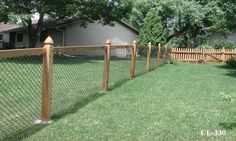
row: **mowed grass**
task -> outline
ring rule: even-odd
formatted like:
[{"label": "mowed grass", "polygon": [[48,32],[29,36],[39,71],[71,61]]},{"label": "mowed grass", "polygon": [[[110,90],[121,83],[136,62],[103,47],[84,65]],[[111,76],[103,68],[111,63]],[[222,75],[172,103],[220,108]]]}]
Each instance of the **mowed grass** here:
[{"label": "mowed grass", "polygon": [[[9,59],[1,59],[0,62],[0,126],[0,140],[18,140],[41,128],[41,126],[35,125],[34,122],[40,118],[41,107],[42,75],[42,57],[38,56],[33,56],[31,57],[21,57]],[[80,107],[101,96],[101,89],[103,77],[103,58],[71,57],[60,55],[54,55],[52,81],[51,110],[53,120],[57,119],[75,111]],[[110,89],[118,87],[123,83],[129,80],[130,58],[111,58],[110,67]],[[145,70],[146,58],[139,58],[137,61],[137,67],[136,74],[142,74]]]},{"label": "mowed grass", "polygon": [[[161,67],[134,79],[126,82],[119,86],[104,94],[98,98],[77,109],[75,112],[60,118],[48,126],[37,132],[31,136],[22,140],[28,141],[67,141],[72,141],[76,140],[89,141],[94,140],[103,141],[138,140],[142,141],[145,140],[182,141],[192,141],[199,140],[214,141],[218,140],[235,141],[236,131],[236,70],[227,66],[211,64],[206,65],[192,64],[183,64],[173,65],[169,64]],[[226,136],[201,136],[201,130],[208,130],[213,133],[216,130],[226,130]]]}]

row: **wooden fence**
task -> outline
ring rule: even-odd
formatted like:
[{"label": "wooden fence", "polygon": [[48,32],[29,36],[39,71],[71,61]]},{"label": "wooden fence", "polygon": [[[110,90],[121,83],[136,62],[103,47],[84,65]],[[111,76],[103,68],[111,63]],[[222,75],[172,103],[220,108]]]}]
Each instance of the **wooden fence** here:
[{"label": "wooden fence", "polygon": [[235,58],[236,56],[236,49],[201,49],[195,48],[197,49],[189,48],[172,48],[171,55],[172,59],[175,59],[179,61],[188,62],[198,62],[201,60],[203,60],[207,62],[222,62],[222,63],[231,58]]},{"label": "wooden fence", "polygon": [[[139,46],[135,40],[132,45],[112,45],[110,41],[108,40],[107,40],[105,45],[93,46],[67,46],[54,48],[53,44],[54,44],[53,40],[49,37],[45,40],[43,48],[24,49],[6,50],[0,51],[0,58],[6,58],[26,56],[41,55],[43,56],[42,69],[43,74],[42,79],[42,83],[41,114],[41,118],[38,122],[42,124],[50,123],[51,112],[50,107],[51,99],[52,79],[53,59],[53,55],[58,53],[71,52],[75,51],[78,52],[83,51],[100,50],[104,50],[104,59],[103,80],[102,87],[101,87],[103,92],[107,91],[109,87],[109,79],[110,57],[111,49],[122,48],[130,48],[131,50],[131,62],[130,69],[129,74],[131,80],[135,75],[135,67],[137,56],[137,48],[140,48],[144,46]],[[150,71],[151,68],[150,59],[153,46],[152,46],[150,42],[146,47],[147,51],[146,71]],[[158,49],[157,50],[157,54],[156,55],[157,57],[156,64],[158,68],[160,65],[161,50],[161,46],[160,44],[154,48]],[[167,55],[167,49],[165,49],[165,56],[169,56]]]}]

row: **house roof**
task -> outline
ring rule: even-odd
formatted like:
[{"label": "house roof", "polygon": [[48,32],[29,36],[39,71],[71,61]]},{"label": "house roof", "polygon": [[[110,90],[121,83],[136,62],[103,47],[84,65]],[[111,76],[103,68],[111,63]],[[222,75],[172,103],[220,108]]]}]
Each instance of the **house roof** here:
[{"label": "house roof", "polygon": [[10,31],[14,29],[22,28],[22,26],[14,24],[7,23],[1,22],[0,23],[0,32]]},{"label": "house roof", "polygon": [[[69,18],[64,20],[56,21],[58,22],[53,21],[49,21],[44,23],[43,27],[46,28],[50,28],[61,27],[65,26],[70,23],[77,21],[79,21],[79,18],[77,17],[71,17],[73,18]],[[26,30],[26,27],[22,25],[11,24],[7,24],[5,25],[0,23],[0,33],[7,32],[19,31],[23,31]],[[117,22],[125,26],[131,30],[138,34],[139,33],[138,29],[137,29],[126,22],[124,21],[120,21],[118,20]]]},{"label": "house roof", "polygon": [[[72,17],[62,20],[56,22],[56,24],[54,21],[50,21],[44,25],[48,26],[47,27],[51,28],[59,26],[66,26],[66,25],[80,20],[80,18],[75,16],[76,17]],[[117,22],[128,28],[138,34],[139,32],[139,30],[126,22],[121,20],[116,20],[116,22]]]},{"label": "house roof", "polygon": [[128,23],[124,21],[116,21],[123,25],[134,31],[138,34],[139,32],[139,30]]}]

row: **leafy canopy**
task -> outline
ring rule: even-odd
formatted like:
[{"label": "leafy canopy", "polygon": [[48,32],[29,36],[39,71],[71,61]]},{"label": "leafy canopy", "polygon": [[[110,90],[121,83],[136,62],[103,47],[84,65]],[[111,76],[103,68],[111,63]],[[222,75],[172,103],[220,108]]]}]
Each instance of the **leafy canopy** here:
[{"label": "leafy canopy", "polygon": [[[236,18],[235,11],[236,13],[236,1],[232,0],[149,0],[138,3],[136,3],[132,11],[131,15],[128,19],[128,21],[141,31],[139,38],[141,42],[145,42],[148,40],[154,42],[163,42],[170,43],[175,45],[184,47],[194,45],[192,46],[196,46],[202,44],[205,40],[208,35],[215,32],[228,33],[230,28],[234,27]],[[148,18],[153,11],[155,11],[156,18]],[[163,34],[150,34],[154,31],[159,31]],[[153,41],[152,40],[154,38],[159,41]],[[157,36],[155,37],[151,37],[152,36]]]}]

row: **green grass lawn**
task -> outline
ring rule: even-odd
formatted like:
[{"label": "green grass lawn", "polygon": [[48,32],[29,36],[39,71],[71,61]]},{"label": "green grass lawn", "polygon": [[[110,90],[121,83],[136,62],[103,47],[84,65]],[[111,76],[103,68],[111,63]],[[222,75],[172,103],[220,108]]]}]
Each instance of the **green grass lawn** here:
[{"label": "green grass lawn", "polygon": [[[172,65],[170,64],[154,70],[149,73],[145,74],[130,81],[123,82],[123,84],[114,88],[105,94],[99,94],[87,100],[85,104],[79,106],[71,113],[59,118],[55,118],[52,124],[41,129],[30,136],[22,139],[26,141],[55,141],[76,140],[89,141],[94,140],[103,141],[107,140],[111,141],[115,140],[119,141],[124,140],[148,140],[152,141],[156,140],[171,141],[177,141],[204,140],[208,141],[219,140],[236,140],[236,70],[227,66],[211,64],[206,65],[192,64],[184,64]],[[220,130],[226,130],[226,136],[216,137],[212,137],[201,136],[201,130],[207,130],[211,131]]]}]

